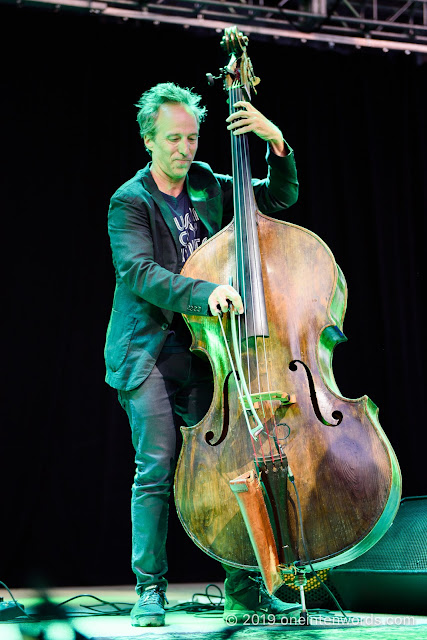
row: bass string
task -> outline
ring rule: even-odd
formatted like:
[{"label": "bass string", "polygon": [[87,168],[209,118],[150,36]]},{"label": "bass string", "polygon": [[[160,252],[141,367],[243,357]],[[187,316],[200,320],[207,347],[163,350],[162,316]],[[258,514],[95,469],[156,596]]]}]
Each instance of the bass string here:
[{"label": "bass string", "polygon": [[[237,141],[235,136],[231,135],[232,164],[233,180],[233,197],[235,225],[235,244],[236,266],[236,282],[234,284],[238,291],[241,283],[245,286],[244,279],[240,272],[241,269],[240,258],[243,254],[243,241],[241,233],[241,222],[239,214],[240,210],[239,205],[239,194],[241,187],[239,178],[241,174],[237,165],[238,158],[237,149]],[[229,92],[229,106],[230,114],[233,112],[235,99],[233,87],[231,85]],[[242,324],[239,318],[238,329],[239,347],[241,347],[242,341]],[[245,291],[239,291],[243,296],[245,300]],[[234,354],[241,359],[241,349],[239,354]]]},{"label": "bass string", "polygon": [[[236,253],[236,275],[237,277],[236,288],[242,288],[240,292],[244,301],[247,301],[246,282],[244,275],[244,265],[241,261],[244,255],[243,246],[244,241],[243,236],[243,230],[242,226],[244,221],[241,214],[241,204],[243,187],[242,183],[241,160],[241,153],[239,147],[239,141],[238,137],[231,135],[232,149],[233,170],[234,184],[235,235]],[[232,86],[230,90],[230,97],[229,101],[230,109],[231,114],[234,108],[234,104],[237,100],[237,89]],[[242,340],[242,322],[239,318],[239,345],[241,348]],[[243,323],[244,338],[247,343],[247,328],[246,323]],[[246,365],[249,370],[249,355],[247,351],[247,361]],[[247,381],[251,393],[251,382],[249,376]],[[241,349],[237,357],[242,357]]]},{"label": "bass string", "polygon": [[[240,247],[238,264],[241,265],[242,271],[240,282],[243,288],[243,298],[247,304],[249,298],[253,301],[253,291],[252,274],[250,266],[250,261],[248,262],[249,292],[245,289],[247,282],[245,275],[245,271],[246,267],[244,258],[245,254],[244,247],[246,244],[247,252],[249,251],[247,222],[247,218],[244,214],[248,206],[247,188],[248,174],[247,159],[245,145],[247,143],[246,134],[239,136],[233,136],[238,167],[237,174],[236,209],[239,219],[239,233]],[[250,372],[250,357],[249,348],[246,351],[247,380],[250,393],[252,393],[252,384]],[[233,103],[242,98],[241,89],[236,87],[233,93]],[[244,324],[246,344],[249,345],[249,338],[247,332],[247,323]],[[253,306],[246,304],[246,313],[253,313]],[[245,179],[246,181],[246,190],[245,187]],[[259,370],[257,365],[257,371]]]},{"label": "bass string", "polygon": [[[245,266],[243,246],[244,246],[244,240],[248,251],[249,243],[247,219],[243,212],[248,211],[248,206],[252,204],[248,192],[248,188],[250,177],[248,162],[247,136],[244,134],[240,136],[233,136],[233,140],[237,162],[239,169],[236,173],[236,201],[236,215],[239,220],[238,226],[239,230],[237,242],[240,240],[240,255],[238,251],[237,263],[242,265],[243,272],[240,282],[243,288],[243,297],[246,303],[248,300],[248,291],[246,291],[246,279],[244,275]],[[251,367],[250,366],[250,352],[247,347],[246,352],[247,381],[250,393],[252,394]],[[258,390],[261,390],[259,371],[257,347],[257,341],[255,337],[255,362],[258,384]],[[240,88],[235,87],[233,93],[231,104],[243,98]],[[253,285],[253,280],[249,261],[248,265],[249,287],[252,301]],[[244,327],[246,343],[248,345],[247,323],[244,321]],[[246,304],[246,313],[253,313],[253,306]],[[264,419],[263,423],[265,429],[265,413],[263,404],[261,404],[262,411],[264,415]],[[265,455],[261,442],[261,453],[265,462]]]},{"label": "bass string", "polygon": [[[271,441],[272,436],[267,425],[266,411],[264,405],[269,405],[271,413],[273,425],[273,429],[276,437],[275,444],[281,460],[282,460],[282,454],[278,444],[278,428],[273,404],[270,381],[270,376],[267,353],[267,342],[264,334],[260,336],[262,343],[262,353],[264,358],[264,362],[268,400],[260,400],[261,409],[264,417],[263,423],[268,437],[268,443],[270,451],[270,455],[273,456]],[[254,222],[250,227],[251,237],[247,236],[248,240],[252,241],[252,246],[255,246],[258,240],[255,236],[258,232],[255,218],[257,209],[253,193],[251,178],[249,143],[247,134],[245,134],[242,143],[242,152],[244,155],[244,159],[242,163],[245,172],[247,197],[249,204],[253,209],[253,218]],[[261,393],[260,369],[259,364],[260,358],[258,350],[258,338],[255,336],[255,354],[258,384],[258,389]],[[251,272],[252,263],[250,261],[249,267],[251,292],[253,287]],[[262,288],[262,280],[255,279],[255,283],[258,288]],[[248,210],[245,205],[244,211]],[[261,299],[260,295],[257,300]]]},{"label": "bass string", "polygon": [[[245,235],[245,239],[248,255],[250,250],[250,246],[256,246],[256,240],[254,236],[256,229],[254,225],[255,203],[253,196],[249,155],[249,146],[247,133],[237,137],[236,141],[241,169],[241,184],[242,198],[241,217],[243,218],[241,228]],[[253,300],[261,299],[260,295],[254,296],[255,287],[259,287],[257,293],[259,294],[260,281],[252,276],[252,261],[248,259],[248,269],[250,296],[252,302],[250,306],[250,313],[254,314]],[[256,383],[260,394],[262,389],[260,374],[258,347],[258,340],[254,335]],[[262,399],[260,405],[262,417],[261,420],[264,426],[264,430],[268,434],[266,411]],[[247,379],[251,385],[250,351],[247,347]],[[235,98],[240,101],[243,97],[242,90],[237,88]],[[261,440],[260,446],[262,456],[265,463],[265,457],[264,448]],[[272,451],[270,439],[266,439],[270,455],[272,455]],[[248,215],[252,216],[248,226]],[[248,335],[246,344],[249,345]],[[243,282],[246,282],[246,278],[243,278]]]},{"label": "bass string", "polygon": [[[242,171],[235,171],[235,192],[236,196],[235,209],[236,219],[239,215],[239,222],[236,226],[236,240],[237,267],[238,271],[240,267],[239,253],[243,256],[244,239],[246,242],[246,246],[249,247],[249,241],[252,240],[252,246],[256,245],[255,233],[257,233],[256,225],[252,224],[249,229],[242,212],[253,208],[255,213],[255,203],[252,189],[248,141],[246,133],[239,136],[232,136],[233,162],[239,166]],[[267,441],[271,456],[273,456],[271,438],[274,440],[280,457],[282,459],[281,451],[278,445],[278,430],[272,401],[266,342],[264,334],[262,340],[262,352],[264,357],[267,387],[267,401],[260,399],[261,410],[264,418],[263,422],[265,431],[268,437]],[[257,337],[254,337],[255,353],[255,364],[258,387],[258,392],[261,393],[260,369]],[[235,102],[244,98],[240,87],[232,87],[230,98],[230,112],[232,112]],[[274,427],[275,438],[269,433],[265,408],[265,403],[269,403]],[[250,358],[249,349],[246,349],[246,356],[247,377],[249,389],[251,394]],[[239,341],[241,337],[241,324],[243,321],[246,341],[248,345],[247,326],[243,318],[239,318]],[[253,279],[251,271],[251,261],[249,261],[249,286],[251,297],[254,289]],[[238,280],[243,286],[243,298],[247,301],[246,281],[244,277],[240,278],[238,273]],[[261,453],[265,463],[264,449],[261,441]],[[261,286],[255,278],[256,286]],[[240,235],[237,231],[238,226]]]},{"label": "bass string", "polygon": [[[257,230],[256,219],[256,205],[253,192],[251,177],[249,146],[248,136],[245,134],[242,141],[242,152],[244,156],[242,164],[244,166],[247,202],[243,211],[248,211],[248,204],[253,211],[253,222],[250,227],[251,237],[247,239],[252,241],[252,247],[258,244]],[[273,438],[280,457],[282,461],[281,451],[277,445],[278,441],[278,429],[272,399],[267,352],[266,339],[263,333],[261,337],[262,341],[262,351],[264,359],[268,397],[268,401],[260,400],[261,410],[264,418],[263,422],[266,433],[269,436],[267,441],[271,456],[273,456],[271,441],[272,436],[269,431],[266,414],[265,405],[269,404],[273,423],[274,432],[276,436],[276,440]],[[258,350],[258,338],[254,337],[255,351],[255,357],[259,392],[261,392],[260,368],[259,365],[260,358]],[[249,263],[250,280],[251,290],[253,287],[251,273],[252,262]],[[258,288],[262,287],[262,280],[255,279],[255,283]],[[259,301],[262,296],[258,296]]]},{"label": "bass string", "polygon": [[[243,136],[235,136],[231,135],[234,185],[235,232],[237,281],[236,285],[240,292],[244,301],[248,301],[248,292],[246,288],[244,249],[245,240],[247,245],[247,234],[246,219],[243,213],[245,210],[247,195],[244,188],[244,177],[247,176],[247,168],[244,163],[245,157],[242,147],[244,140]],[[242,332],[247,345],[249,345],[247,327],[247,323],[242,320],[239,316],[238,321],[239,333],[239,344],[240,352],[234,355],[241,360],[242,366],[244,366],[241,347],[242,343]],[[230,88],[230,113],[233,112],[235,102],[242,97],[241,94],[236,86]],[[246,352],[246,364],[247,372],[246,377],[249,393],[252,394],[252,385],[250,371],[251,370],[249,349],[247,347]],[[251,437],[252,445],[254,453],[254,459],[258,458],[253,437]],[[252,279],[250,269],[249,270],[249,289],[252,290]],[[263,447],[261,442],[261,454],[265,463],[265,455]],[[246,305],[246,313],[248,313],[248,305]]]}]

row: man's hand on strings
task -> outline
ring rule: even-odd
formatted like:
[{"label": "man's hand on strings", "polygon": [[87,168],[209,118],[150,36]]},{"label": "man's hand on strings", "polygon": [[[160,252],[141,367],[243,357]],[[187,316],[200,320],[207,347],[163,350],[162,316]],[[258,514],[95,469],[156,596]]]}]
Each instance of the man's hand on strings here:
[{"label": "man's hand on strings", "polygon": [[209,297],[208,302],[211,314],[215,316],[218,316],[229,311],[230,303],[234,309],[238,314],[242,314],[244,310],[242,300],[238,292],[230,285],[220,285],[213,291]]},{"label": "man's hand on strings", "polygon": [[237,136],[249,132],[253,132],[265,141],[269,142],[275,154],[282,156],[288,155],[286,149],[282,133],[278,127],[269,120],[249,102],[245,101],[238,101],[233,105],[240,108],[225,119],[229,123],[227,129]]}]

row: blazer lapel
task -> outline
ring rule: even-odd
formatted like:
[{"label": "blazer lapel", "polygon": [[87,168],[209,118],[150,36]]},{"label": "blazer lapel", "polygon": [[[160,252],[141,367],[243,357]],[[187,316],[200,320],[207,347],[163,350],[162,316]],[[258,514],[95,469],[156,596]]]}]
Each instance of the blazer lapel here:
[{"label": "blazer lapel", "polygon": [[[210,198],[206,188],[206,172],[199,176],[197,163],[194,162],[186,178],[187,193],[198,215],[208,232],[210,238],[220,230],[222,217],[221,198],[220,194]],[[151,163],[142,170],[141,177],[145,186],[158,206],[163,217],[172,235],[179,256],[180,253],[180,247],[178,234],[168,205],[165,201],[152,176],[150,169]]]},{"label": "blazer lapel", "polygon": [[197,163],[194,162],[186,178],[187,192],[191,201],[205,227],[208,231],[209,237],[215,235],[220,229],[222,216],[221,199],[220,195],[209,197],[206,188],[206,173],[200,177],[198,172],[199,168]]},{"label": "blazer lapel", "polygon": [[219,230],[212,217],[208,213],[208,206],[204,192],[200,192],[193,189],[188,184],[187,191],[191,201],[200,219],[207,230],[210,238]]},{"label": "blazer lapel", "polygon": [[142,177],[145,186],[158,206],[162,216],[166,223],[170,231],[176,247],[177,255],[180,255],[181,248],[179,242],[178,232],[169,207],[158,188],[152,176],[150,169],[151,162],[143,171],[141,178]]}]

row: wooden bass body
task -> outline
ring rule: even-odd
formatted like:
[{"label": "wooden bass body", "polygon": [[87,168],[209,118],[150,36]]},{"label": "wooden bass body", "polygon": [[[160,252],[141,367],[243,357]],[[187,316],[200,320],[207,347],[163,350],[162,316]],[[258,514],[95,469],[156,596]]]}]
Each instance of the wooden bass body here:
[{"label": "wooden bass body", "polygon": [[[300,500],[304,534],[309,557],[315,568],[333,567],[354,559],[372,547],[388,529],[398,509],[401,491],[401,476],[396,456],[378,421],[378,409],[366,395],[352,400],[341,396],[332,371],[332,357],[335,344],[346,340],[342,331],[347,298],[345,279],[330,250],[318,236],[300,226],[272,219],[258,212],[257,221],[269,333],[268,338],[253,338],[242,344],[242,361],[257,352],[259,367],[250,366],[249,383],[251,394],[274,390],[290,395],[291,402],[285,405],[278,399],[267,404],[259,403],[259,417],[268,426],[276,425],[278,438],[292,470]],[[183,444],[176,470],[174,491],[177,511],[184,528],[199,547],[215,559],[242,568],[257,569],[257,561],[236,499],[230,487],[230,481],[253,468],[258,448],[271,449],[271,436],[261,433],[254,444],[250,438],[217,317],[186,316],[193,338],[192,348],[210,359],[215,381],[213,400],[207,415],[194,427],[182,427]],[[224,284],[235,282],[234,227],[233,222],[196,251],[185,264],[182,275]],[[304,549],[294,487],[288,485],[285,498],[291,550],[298,566],[305,566],[309,561]],[[228,336],[230,321],[227,313],[223,320]]]}]

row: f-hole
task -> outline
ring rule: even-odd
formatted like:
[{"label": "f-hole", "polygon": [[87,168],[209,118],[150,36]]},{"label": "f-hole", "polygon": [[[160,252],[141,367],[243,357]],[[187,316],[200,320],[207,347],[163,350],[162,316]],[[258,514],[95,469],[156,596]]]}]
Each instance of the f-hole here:
[{"label": "f-hole", "polygon": [[205,441],[211,446],[216,446],[222,443],[226,437],[228,433],[230,416],[229,415],[229,404],[228,381],[230,376],[233,372],[229,372],[225,379],[224,383],[223,392],[223,407],[224,415],[223,426],[221,434],[219,438],[216,442],[211,442],[215,435],[212,431],[208,431],[205,435]]},{"label": "f-hole", "polygon": [[311,402],[312,402],[313,409],[319,421],[323,423],[324,425],[334,427],[339,425],[342,421],[343,415],[340,411],[336,410],[332,412],[332,418],[338,421],[334,424],[329,422],[322,416],[317,399],[313,378],[311,372],[309,368],[305,363],[300,360],[294,360],[289,363],[289,368],[292,372],[297,370],[297,364],[295,363],[300,363],[304,367],[307,377],[309,386]]}]

